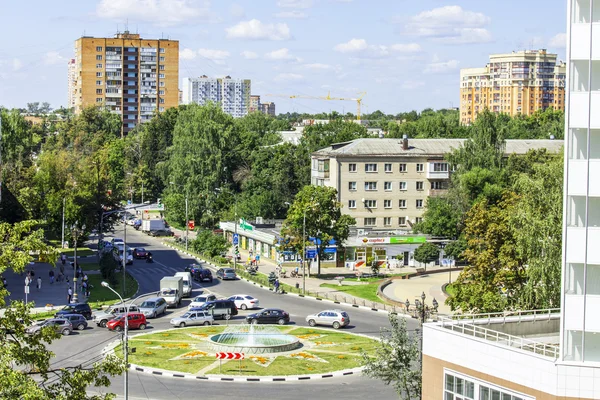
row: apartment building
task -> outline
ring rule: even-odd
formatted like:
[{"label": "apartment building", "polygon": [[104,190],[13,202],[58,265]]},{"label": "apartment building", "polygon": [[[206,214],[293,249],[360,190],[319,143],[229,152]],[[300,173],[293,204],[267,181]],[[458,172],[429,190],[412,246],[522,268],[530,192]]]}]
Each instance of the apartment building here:
[{"label": "apartment building", "polygon": [[122,134],[126,134],[140,123],[149,121],[156,113],[178,105],[179,55],[179,42],[175,40],[155,39],[142,39],[139,34],[125,32],[116,34],[114,38],[82,37],[75,42],[76,77],[75,113],[81,112],[83,108],[92,105],[100,106],[120,115],[123,121]]},{"label": "apartment building", "polygon": [[260,105],[260,109],[263,113],[274,117],[276,114],[275,107],[275,103],[273,102],[268,102],[264,103],[261,103]]},{"label": "apartment building", "polygon": [[460,69],[460,116],[462,124],[470,124],[476,119],[478,114],[486,108],[498,114],[521,115],[529,115],[539,110],[550,108],[564,111],[565,101],[565,84],[566,66],[564,62],[557,60],[557,55],[549,53],[544,49],[532,51],[520,51],[507,54],[493,54],[489,56],[489,62],[484,68],[474,68]]},{"label": "apartment building", "polygon": [[68,97],[67,108],[71,109],[75,109],[75,105],[77,94],[77,64],[74,58],[68,61],[67,69],[68,93]]},{"label": "apartment building", "polygon": [[211,102],[220,104],[223,111],[237,118],[247,115],[251,106],[251,81],[248,79],[234,79],[229,76],[222,78],[212,78],[205,75],[198,78],[184,78],[182,86],[182,98],[183,104],[189,104],[193,103],[202,105]]},{"label": "apartment building", "polygon": [[[356,228],[371,230],[411,230],[414,224],[420,222],[429,196],[438,196],[447,193],[450,177],[449,165],[444,158],[447,153],[461,146],[466,139],[407,139],[364,138],[343,143],[339,143],[314,152],[311,157],[311,183],[315,185],[335,187],[338,192],[338,199],[343,205],[342,212],[350,215],[357,220]],[[531,149],[547,148],[551,152],[559,152],[564,142],[557,140],[507,140],[506,145],[506,154],[524,154]]]},{"label": "apartment building", "polygon": [[569,73],[566,110],[564,199],[561,308],[557,309],[506,314],[452,317],[423,325],[423,400],[457,399],[486,400],[490,399],[537,400],[600,399],[600,322],[596,313],[600,300],[600,191],[593,178],[600,175],[600,99],[600,31],[594,29],[600,21],[600,0],[567,0],[567,61]]}]

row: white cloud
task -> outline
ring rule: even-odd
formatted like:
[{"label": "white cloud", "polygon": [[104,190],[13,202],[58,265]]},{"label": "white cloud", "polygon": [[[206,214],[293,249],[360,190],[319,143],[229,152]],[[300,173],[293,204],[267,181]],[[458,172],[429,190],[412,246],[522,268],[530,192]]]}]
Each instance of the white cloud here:
[{"label": "white cloud", "polygon": [[426,67],[424,71],[425,73],[434,74],[442,74],[452,72],[457,70],[459,65],[459,60],[451,60],[443,62],[438,60],[435,56],[433,62],[429,63]]},{"label": "white cloud", "polygon": [[312,7],[314,1],[310,0],[280,0],[277,2],[277,6],[283,8],[291,8],[306,9]]},{"label": "white cloud", "polygon": [[50,51],[45,54],[43,62],[47,65],[53,65],[61,63],[65,61],[65,58],[60,55],[57,51]]},{"label": "white cloud", "polygon": [[254,52],[250,51],[243,51],[239,54],[242,56],[246,59],[256,59],[258,58],[258,54]]},{"label": "white cloud", "polygon": [[202,48],[197,51],[198,56],[203,57],[212,61],[218,64],[224,64],[224,60],[230,56],[230,54],[228,51]]},{"label": "white cloud", "polygon": [[404,81],[401,86],[402,89],[410,90],[415,89],[421,87],[425,85],[425,82],[421,81],[409,80],[405,81]]},{"label": "white cloud", "polygon": [[278,82],[291,81],[296,81],[296,82],[304,80],[304,76],[299,74],[291,73],[279,73],[274,79],[274,81]]},{"label": "white cloud", "polygon": [[240,5],[236,3],[234,3],[229,7],[229,11],[232,16],[236,18],[241,18],[245,17],[245,12],[244,8]]},{"label": "white cloud", "polygon": [[303,60],[291,54],[288,48],[280,48],[282,49],[275,50],[271,52],[266,53],[265,56],[266,59],[278,61],[289,61],[300,62]]},{"label": "white cloud", "polygon": [[335,51],[343,53],[351,53],[355,52],[362,51],[368,48],[367,43],[365,39],[358,39],[354,38],[349,41],[345,43],[339,44],[334,47]]},{"label": "white cloud", "polygon": [[96,9],[96,15],[102,18],[119,20],[132,19],[137,19],[146,22],[152,23],[159,26],[170,26],[180,24],[187,21],[210,20],[215,19],[214,15],[210,10],[210,1],[206,0],[199,1],[189,0],[101,0]]},{"label": "white cloud", "polygon": [[305,13],[297,10],[292,10],[294,11],[283,11],[275,14],[275,17],[279,18],[288,19],[303,19],[308,18],[308,14]]},{"label": "white cloud", "polygon": [[485,27],[492,21],[489,17],[482,13],[463,10],[460,6],[446,6],[422,12],[415,16],[410,17],[409,21],[406,27],[406,32],[413,35],[429,38],[436,41],[451,44],[485,43],[492,40],[491,34]]},{"label": "white cloud", "polygon": [[180,59],[189,60],[194,59],[196,56],[197,55],[195,51],[191,49],[187,48],[182,49],[184,50],[180,50],[179,55]]},{"label": "white cloud", "polygon": [[227,37],[231,39],[265,40],[286,40],[291,38],[290,30],[287,24],[283,23],[271,24],[264,24],[260,21],[256,19],[254,19],[247,21],[243,21],[233,26],[226,29]]},{"label": "white cloud", "polygon": [[354,38],[347,42],[339,44],[334,47],[334,50],[338,52],[351,54],[356,57],[361,58],[384,58],[396,53],[415,53],[421,51],[421,47],[418,43],[400,44],[394,44],[390,46],[382,45],[369,45],[365,39],[358,39]]},{"label": "white cloud", "polygon": [[566,48],[566,44],[567,40],[566,33],[560,33],[551,38],[549,42],[549,47],[563,49],[561,48]]},{"label": "white cloud", "polygon": [[21,69],[23,65],[22,61],[20,59],[16,58],[15,57],[12,61],[12,67],[13,71],[17,71]]}]

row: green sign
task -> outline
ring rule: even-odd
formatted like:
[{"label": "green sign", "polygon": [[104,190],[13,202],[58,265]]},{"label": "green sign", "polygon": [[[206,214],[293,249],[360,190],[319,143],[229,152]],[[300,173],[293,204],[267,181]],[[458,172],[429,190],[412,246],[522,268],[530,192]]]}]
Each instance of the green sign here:
[{"label": "green sign", "polygon": [[255,228],[254,227],[246,222],[246,220],[242,219],[240,221],[240,227],[245,230],[251,231]]},{"label": "green sign", "polygon": [[402,244],[421,243],[425,243],[426,241],[426,237],[422,236],[416,236],[414,237],[390,237],[390,244]]}]

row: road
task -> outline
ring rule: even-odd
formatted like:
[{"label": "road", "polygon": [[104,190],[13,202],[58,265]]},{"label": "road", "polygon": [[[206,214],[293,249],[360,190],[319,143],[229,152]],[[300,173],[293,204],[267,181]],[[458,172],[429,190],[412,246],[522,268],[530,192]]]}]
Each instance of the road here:
[{"label": "road", "polygon": [[[394,390],[378,381],[359,376],[353,376],[312,381],[267,383],[199,382],[177,378],[152,376],[130,371],[130,399],[166,399],[195,398],[199,389],[211,399],[229,399],[238,395],[245,398],[330,399],[332,395],[346,399],[363,399],[375,392],[378,399],[397,399]],[[144,247],[153,253],[154,263],[136,260],[133,265],[127,267],[127,271],[139,281],[139,294],[150,293],[155,294],[159,289],[159,281],[164,276],[170,276],[196,261],[162,245],[160,238],[153,238],[127,227],[127,244],[133,247]],[[215,293],[219,298],[237,294],[247,294],[258,298],[262,307],[279,307],[290,313],[292,323],[306,327],[305,316],[326,308],[333,308],[331,303],[322,303],[316,300],[276,294],[241,280],[224,282],[214,279],[213,283],[195,284],[194,295],[204,292]],[[119,339],[119,334],[97,327],[92,323],[91,328],[57,340],[48,348],[56,354],[52,367],[56,368],[89,363],[98,359],[101,349],[112,341]],[[349,331],[379,337],[380,327],[390,326],[386,314],[336,304],[336,308],[348,310],[351,320]],[[169,320],[174,316],[182,314],[186,310],[189,299],[185,299],[180,309],[168,309],[167,315],[149,321],[147,331],[170,328]],[[113,379],[109,391],[113,393],[123,393],[123,376]],[[239,315],[231,319],[230,324],[242,323],[246,314],[253,312],[240,310]],[[408,320],[408,329],[416,329],[416,321]],[[114,235],[122,238],[122,227],[118,227]],[[226,321],[217,321],[220,325]]]}]

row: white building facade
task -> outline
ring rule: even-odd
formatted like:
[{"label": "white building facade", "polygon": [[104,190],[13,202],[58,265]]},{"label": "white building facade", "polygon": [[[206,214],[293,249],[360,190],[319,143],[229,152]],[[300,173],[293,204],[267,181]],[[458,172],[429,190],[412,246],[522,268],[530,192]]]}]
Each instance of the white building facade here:
[{"label": "white building facade", "polygon": [[251,81],[247,79],[234,79],[229,76],[222,78],[210,78],[204,75],[198,78],[184,78],[182,86],[182,104],[190,104],[194,103],[202,105],[211,102],[220,104],[224,112],[236,118],[242,117],[248,114],[250,110],[251,100]]}]

